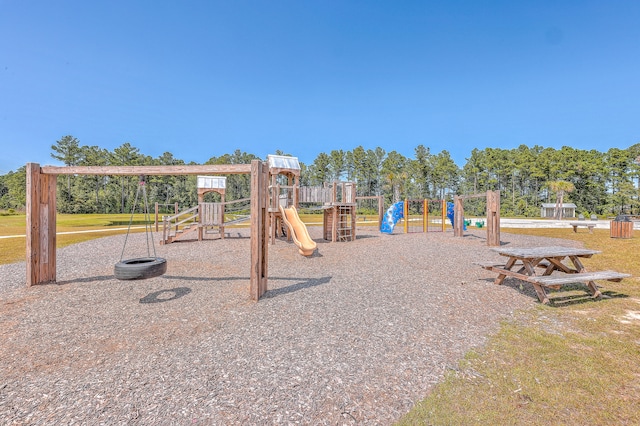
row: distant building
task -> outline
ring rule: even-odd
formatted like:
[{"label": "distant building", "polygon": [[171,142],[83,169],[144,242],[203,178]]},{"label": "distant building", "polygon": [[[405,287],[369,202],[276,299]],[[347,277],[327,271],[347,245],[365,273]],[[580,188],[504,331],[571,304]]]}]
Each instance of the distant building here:
[{"label": "distant building", "polygon": [[[541,218],[551,218],[555,217],[555,213],[556,203],[542,203],[541,212]],[[576,218],[575,211],[577,206],[572,203],[563,203],[562,206],[563,211],[562,216],[564,218]]]}]

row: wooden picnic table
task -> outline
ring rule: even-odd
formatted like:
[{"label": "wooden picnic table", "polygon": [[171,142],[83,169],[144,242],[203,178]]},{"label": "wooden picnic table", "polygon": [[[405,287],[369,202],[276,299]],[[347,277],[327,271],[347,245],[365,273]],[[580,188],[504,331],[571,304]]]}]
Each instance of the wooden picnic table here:
[{"label": "wooden picnic table", "polygon": [[[595,299],[602,296],[593,280],[600,280],[619,281],[631,275],[612,271],[588,272],[579,258],[589,258],[601,251],[586,249],[557,246],[547,246],[545,247],[530,247],[520,248],[516,247],[491,249],[499,254],[508,258],[505,264],[497,262],[477,262],[481,267],[499,273],[494,283],[501,284],[508,275],[532,284],[540,301],[544,304],[550,303],[544,287],[557,289],[566,284],[578,282],[585,282]],[[536,268],[543,270],[541,274],[536,273]],[[556,271],[562,274],[550,275]],[[516,271],[514,267],[519,267]]]}]

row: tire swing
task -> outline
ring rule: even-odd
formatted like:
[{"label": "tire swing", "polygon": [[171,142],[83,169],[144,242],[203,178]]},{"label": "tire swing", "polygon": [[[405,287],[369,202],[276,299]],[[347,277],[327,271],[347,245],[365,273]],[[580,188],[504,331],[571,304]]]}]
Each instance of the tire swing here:
[{"label": "tire swing", "polygon": [[[139,176],[139,184],[137,189],[130,220],[120,260],[114,267],[114,277],[120,280],[136,280],[152,278],[163,275],[166,271],[167,267],[166,259],[157,257],[154,244],[147,198],[145,183],[145,175]],[[142,190],[144,203],[144,212],[145,232],[147,248],[147,257],[143,257],[125,260],[123,258],[133,219],[139,195]],[[153,257],[151,254],[151,248],[153,248]]]}]

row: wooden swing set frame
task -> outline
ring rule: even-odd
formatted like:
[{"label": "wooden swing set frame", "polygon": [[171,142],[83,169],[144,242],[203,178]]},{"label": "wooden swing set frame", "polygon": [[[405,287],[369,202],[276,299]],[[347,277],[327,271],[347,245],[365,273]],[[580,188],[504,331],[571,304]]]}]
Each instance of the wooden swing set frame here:
[{"label": "wooden swing set frame", "polygon": [[267,210],[268,206],[268,194],[267,189],[269,169],[267,164],[259,160],[253,160],[250,164],[216,165],[143,166],[41,166],[36,163],[27,163],[26,168],[26,282],[26,286],[55,282],[57,258],[56,251],[56,184],[58,175],[185,175],[212,174],[251,174],[251,237],[250,298],[256,302],[267,290],[268,276],[267,269],[268,261],[267,236],[269,227]]},{"label": "wooden swing set frame", "polygon": [[487,246],[500,246],[500,191],[492,191],[490,190],[485,193],[472,194],[468,195],[454,196],[454,237],[463,237],[464,221],[464,200],[474,198],[486,198]]}]

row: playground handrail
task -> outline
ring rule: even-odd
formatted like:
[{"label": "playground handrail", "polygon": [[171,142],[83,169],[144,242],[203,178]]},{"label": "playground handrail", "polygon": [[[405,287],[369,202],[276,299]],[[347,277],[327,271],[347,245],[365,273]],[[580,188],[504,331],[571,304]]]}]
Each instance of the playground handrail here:
[{"label": "playground handrail", "polygon": [[[198,218],[198,214],[199,204],[184,211],[174,215],[170,216],[163,216],[163,236],[162,241],[166,242],[169,236],[171,235],[172,229],[175,225],[175,232],[177,233],[180,225],[190,221],[192,222],[194,218]],[[182,217],[184,219],[177,220]],[[190,215],[191,212],[196,212]],[[184,217],[186,215],[190,216]]]}]

